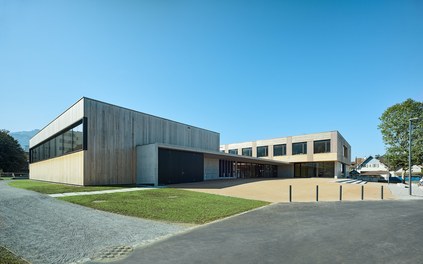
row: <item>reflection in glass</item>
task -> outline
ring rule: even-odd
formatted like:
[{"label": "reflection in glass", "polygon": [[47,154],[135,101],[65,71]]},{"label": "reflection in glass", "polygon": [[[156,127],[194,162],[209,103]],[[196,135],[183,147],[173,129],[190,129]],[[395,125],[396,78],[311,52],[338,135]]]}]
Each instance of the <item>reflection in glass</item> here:
[{"label": "reflection in glass", "polygon": [[252,156],[252,148],[250,147],[248,148],[243,148],[242,151],[242,155],[245,156]]},{"label": "reflection in glass", "polygon": [[307,142],[302,142],[298,143],[293,143],[292,146],[292,153],[293,155],[302,154],[307,154]]},{"label": "reflection in glass", "polygon": [[274,151],[273,155],[276,156],[282,156],[286,155],[286,144],[281,144],[277,145],[274,145],[273,148],[273,153]]},{"label": "reflection in glass", "polygon": [[314,153],[326,153],[330,152],[330,140],[321,140],[317,141],[314,141]]},{"label": "reflection in glass", "polygon": [[82,119],[69,129],[60,133],[46,141],[30,149],[30,161],[31,163],[56,157],[76,151],[83,149],[83,134],[84,136]]},{"label": "reflection in glass", "polygon": [[264,157],[268,156],[268,146],[261,146],[257,147],[257,157]]}]

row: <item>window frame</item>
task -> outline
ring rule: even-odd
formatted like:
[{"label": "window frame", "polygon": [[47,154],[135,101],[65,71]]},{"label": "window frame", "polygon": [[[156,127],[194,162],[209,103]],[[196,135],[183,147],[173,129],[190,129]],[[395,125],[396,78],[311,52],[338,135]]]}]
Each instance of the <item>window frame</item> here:
[{"label": "window frame", "polygon": [[[287,154],[286,148],[286,144],[276,144],[278,145],[273,145],[273,156],[286,156]],[[281,150],[282,154],[275,155],[276,151],[275,151],[277,147],[281,147]]]},{"label": "window frame", "polygon": [[[85,117],[61,130],[57,133],[36,145],[29,150],[29,162],[30,164],[55,158],[85,150],[87,150],[87,118]],[[73,129],[81,125],[82,125],[82,146],[74,150],[73,141]],[[71,138],[71,150],[65,153],[64,148],[65,140],[64,135],[70,132]],[[55,155],[51,156],[51,143],[53,140],[55,143]]]},{"label": "window frame", "polygon": [[[326,139],[324,140],[319,140],[313,141],[314,154],[326,153],[330,153],[331,151],[331,141],[330,139]],[[316,152],[316,142],[317,144],[322,143],[324,143],[324,151],[322,152]]]},{"label": "window frame", "polygon": [[[242,153],[242,156],[246,156],[252,157],[252,147],[248,147],[246,148],[242,148],[242,152],[241,150]],[[250,151],[250,155],[245,155],[244,152],[244,151],[248,150]]]},{"label": "window frame", "polygon": [[[257,146],[256,149],[257,153],[257,157],[268,157],[269,155],[268,146]],[[264,154],[262,155],[260,154],[259,156],[259,148],[261,153],[261,150],[264,150]]]},{"label": "window frame", "polygon": [[[306,155],[307,153],[307,142],[294,142],[296,143],[292,143],[292,155]],[[299,145],[300,144],[303,146],[301,147],[302,151],[299,153],[294,153],[295,147],[295,145]]]}]

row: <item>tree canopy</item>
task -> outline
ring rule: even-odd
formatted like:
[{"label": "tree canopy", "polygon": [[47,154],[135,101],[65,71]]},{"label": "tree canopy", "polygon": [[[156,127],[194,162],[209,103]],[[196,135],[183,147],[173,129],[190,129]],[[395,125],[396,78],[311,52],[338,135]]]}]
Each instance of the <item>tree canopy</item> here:
[{"label": "tree canopy", "polygon": [[379,125],[386,148],[386,153],[384,157],[391,169],[400,169],[398,168],[408,169],[409,139],[409,119],[414,118],[420,118],[416,121],[413,121],[412,144],[412,165],[418,165],[423,163],[423,103],[410,99],[408,99],[401,103],[393,105],[386,110],[379,119],[381,122]]},{"label": "tree canopy", "polygon": [[5,130],[0,130],[0,170],[3,170],[5,172],[20,172],[28,170],[28,164],[27,159],[25,153],[17,141],[13,137],[9,135],[9,131]]}]

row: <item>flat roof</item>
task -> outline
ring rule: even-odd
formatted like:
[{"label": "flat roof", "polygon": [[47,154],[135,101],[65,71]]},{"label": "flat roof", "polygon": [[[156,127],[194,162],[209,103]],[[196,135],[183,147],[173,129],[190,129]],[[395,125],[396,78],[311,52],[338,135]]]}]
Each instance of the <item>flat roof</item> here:
[{"label": "flat roof", "polygon": [[82,100],[86,99],[115,107],[119,108],[138,113],[153,117],[172,122],[199,129],[203,130],[220,135],[220,133],[218,132],[207,129],[202,128],[173,120],[161,117],[143,112],[124,107],[109,103],[98,100],[83,96],[61,113],[55,118],[37,132],[31,139],[33,138],[52,123],[65,113],[74,106]]},{"label": "flat roof", "polygon": [[160,148],[176,150],[193,152],[206,154],[204,155],[207,157],[218,158],[235,161],[255,163],[261,164],[280,165],[286,165],[290,164],[290,163],[282,161],[277,161],[269,159],[238,155],[226,153],[224,153],[217,151],[213,151],[201,150],[192,148],[173,145],[164,144],[158,143],[154,143],[156,144],[148,144],[151,145],[157,145],[159,149]]}]

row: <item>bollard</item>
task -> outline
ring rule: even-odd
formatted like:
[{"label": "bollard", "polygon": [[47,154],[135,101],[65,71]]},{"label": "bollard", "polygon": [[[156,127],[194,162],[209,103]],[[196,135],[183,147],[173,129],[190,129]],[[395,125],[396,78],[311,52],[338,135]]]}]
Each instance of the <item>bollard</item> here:
[{"label": "bollard", "polygon": [[381,187],[381,200],[383,200],[383,184]]},{"label": "bollard", "polygon": [[364,200],[364,187],[362,184],[361,189],[361,200]]},{"label": "bollard", "polygon": [[318,200],[319,192],[319,188],[317,184],[316,186],[316,202],[318,202],[319,198]]},{"label": "bollard", "polygon": [[292,185],[289,185],[289,202],[292,202]]},{"label": "bollard", "polygon": [[339,200],[342,201],[342,185],[340,185],[340,189]]}]

